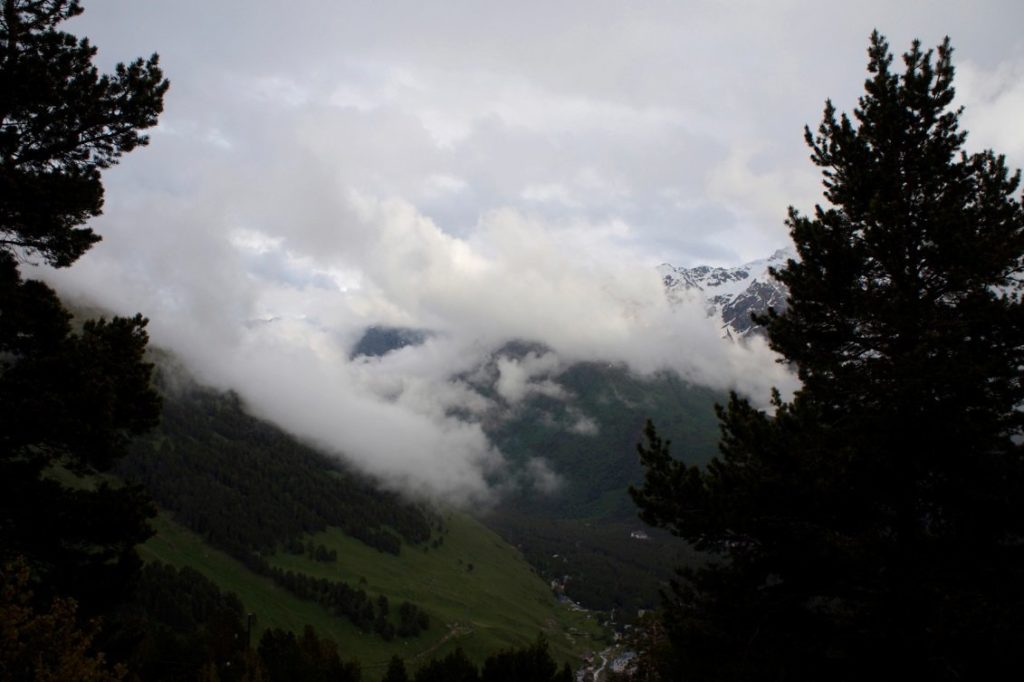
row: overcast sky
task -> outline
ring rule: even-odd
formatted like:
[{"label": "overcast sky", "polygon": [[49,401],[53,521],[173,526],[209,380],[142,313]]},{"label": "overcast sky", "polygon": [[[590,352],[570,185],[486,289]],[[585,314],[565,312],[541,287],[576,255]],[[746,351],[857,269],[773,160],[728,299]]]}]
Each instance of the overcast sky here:
[{"label": "overcast sky", "polygon": [[[667,310],[654,267],[659,263],[733,265],[766,256],[789,241],[782,221],[788,204],[808,211],[819,198],[820,182],[801,139],[804,124],[817,125],[825,98],[849,111],[863,86],[868,36],[877,27],[900,53],[918,36],[927,47],[952,37],[969,149],[993,148],[1019,167],[1024,159],[1024,2],[811,1],[349,2],[322,0],[85,0],[86,13],[66,26],[99,46],[101,68],[157,51],[172,86],[153,142],[106,173],[106,214],[94,224],[105,240],[70,270],[49,276],[69,295],[87,296],[117,311],[147,313],[155,342],[175,349],[208,381],[240,389],[255,410],[380,475],[427,492],[485,498],[484,474],[503,461],[477,426],[447,418],[450,406],[486,410],[479,396],[452,379],[510,337],[545,341],[555,354],[526,367],[503,365],[520,384],[578,358],[629,362],[638,372],[670,367],[696,381],[761,394],[786,379],[763,346],[741,349],[720,344],[717,330],[701,328],[699,311]],[[428,346],[375,363],[351,363],[346,352],[363,327],[381,322],[437,331]],[[393,447],[383,448],[368,423],[398,435]]]}]

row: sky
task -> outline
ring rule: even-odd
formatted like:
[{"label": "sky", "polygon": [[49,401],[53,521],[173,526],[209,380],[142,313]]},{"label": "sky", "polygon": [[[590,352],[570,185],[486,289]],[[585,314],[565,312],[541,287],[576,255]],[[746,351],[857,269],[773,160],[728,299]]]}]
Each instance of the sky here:
[{"label": "sky", "polygon": [[[862,89],[869,34],[877,27],[899,54],[917,37],[928,48],[951,36],[969,151],[993,148],[1018,168],[1024,161],[1024,2],[820,1],[449,2],[206,0],[84,0],[85,14],[64,27],[98,45],[100,68],[157,52],[172,85],[151,142],[105,173],[106,213],[92,225],[105,239],[70,269],[42,274],[68,297],[92,301],[118,313],[146,313],[154,343],[177,352],[204,382],[238,390],[252,410],[398,488],[478,505],[494,497],[489,482],[505,463],[478,423],[449,415],[486,413],[495,406],[455,376],[471,372],[510,338],[542,342],[551,352],[527,359],[503,358],[497,365],[508,408],[536,390],[558,393],[557,372],[575,360],[621,362],[642,373],[670,369],[700,384],[738,389],[762,401],[772,385],[793,388],[793,381],[763,344],[725,344],[697,306],[668,306],[655,266],[735,265],[766,256],[789,243],[783,219],[789,204],[808,212],[820,198],[820,181],[802,139],[804,124],[817,125],[826,97],[848,112]],[[431,330],[428,343],[373,361],[350,359],[349,350],[372,323]]]}]

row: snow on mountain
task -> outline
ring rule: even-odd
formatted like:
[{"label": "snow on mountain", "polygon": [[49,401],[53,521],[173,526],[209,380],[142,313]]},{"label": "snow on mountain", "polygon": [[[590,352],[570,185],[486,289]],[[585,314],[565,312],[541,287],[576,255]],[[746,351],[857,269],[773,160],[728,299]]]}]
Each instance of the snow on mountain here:
[{"label": "snow on mountain", "polygon": [[678,268],[666,263],[657,268],[663,279],[668,299],[673,303],[696,299],[704,305],[709,317],[717,319],[726,336],[742,337],[752,332],[758,333],[760,328],[751,321],[751,313],[764,313],[770,306],[779,311],[785,309],[787,292],[785,287],[769,275],[769,267],[782,268],[795,254],[791,248],[778,250],[768,258],[754,261],[738,267],[728,268],[704,266],[689,268]]}]

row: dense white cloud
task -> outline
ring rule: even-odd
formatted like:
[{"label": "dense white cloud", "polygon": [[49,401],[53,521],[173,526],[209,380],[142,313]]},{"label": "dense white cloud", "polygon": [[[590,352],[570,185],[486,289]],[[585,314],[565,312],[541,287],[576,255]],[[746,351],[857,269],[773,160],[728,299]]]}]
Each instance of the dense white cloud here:
[{"label": "dense white cloud", "polygon": [[970,62],[961,65],[958,71],[957,89],[959,101],[965,106],[964,123],[966,129],[970,131],[967,146],[973,151],[988,149],[1007,155],[1015,168],[1024,163],[1024,127],[1021,123],[1024,118],[1024,55],[1018,51],[1016,60],[1009,59],[1001,63],[994,69],[985,69]]},{"label": "dense white cloud", "polygon": [[523,359],[513,358],[502,355],[497,358],[498,376],[495,387],[499,395],[511,404],[517,403],[531,393],[537,393],[551,397],[564,399],[568,397],[564,389],[552,380],[543,378],[535,379],[549,375],[559,368],[560,362],[557,355],[553,353],[540,354],[531,351]]},{"label": "dense white cloud", "polygon": [[[792,388],[792,380],[761,342],[742,347],[723,343],[698,305],[669,308],[653,265],[733,264],[767,255],[787,242],[783,222],[786,205],[809,210],[821,188],[802,142],[802,126],[816,121],[827,96],[844,110],[853,105],[863,80],[867,36],[877,26],[900,51],[917,35],[928,45],[952,35],[971,148],[992,147],[1023,164],[1024,5],[1016,2],[964,3],[656,2],[477,3],[179,0],[173,3],[91,2],[70,28],[94,39],[104,66],[158,50],[173,85],[150,148],[137,150],[107,174],[106,214],[95,225],[105,240],[70,270],[48,275],[70,294],[87,296],[118,311],[147,313],[155,341],[178,351],[208,381],[238,389],[257,411],[400,487],[481,501],[504,464],[479,427],[453,415],[483,415],[495,406],[463,378],[510,339],[543,342],[550,353],[497,360],[496,391],[511,404],[536,391],[559,395],[548,374],[577,360],[624,362],[640,373],[669,368],[698,383],[744,390],[762,401],[773,384]],[[349,359],[349,348],[370,323],[430,329],[428,342],[379,359]],[[558,484],[540,459],[526,472],[540,488],[555,490]],[[574,430],[593,435],[599,427],[580,414]]]}]

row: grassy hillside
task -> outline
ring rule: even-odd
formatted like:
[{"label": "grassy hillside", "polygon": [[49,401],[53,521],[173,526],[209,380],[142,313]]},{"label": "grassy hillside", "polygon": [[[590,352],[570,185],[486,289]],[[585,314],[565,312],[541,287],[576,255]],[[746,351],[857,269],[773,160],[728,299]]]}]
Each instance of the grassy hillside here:
[{"label": "grassy hillside", "polygon": [[[270,562],[283,568],[360,584],[370,593],[388,595],[391,600],[407,600],[419,604],[429,612],[434,622],[428,635],[433,638],[452,635],[471,657],[481,657],[495,649],[530,644],[541,630],[545,632],[556,652],[565,657],[586,647],[581,641],[583,634],[598,635],[601,631],[589,617],[557,603],[549,588],[533,571],[517,551],[480,523],[462,514],[451,513],[445,516],[445,529],[440,547],[425,549],[408,548],[400,557],[381,553],[333,529],[315,535],[313,540],[339,552],[337,565],[312,562],[306,556],[278,555]],[[575,629],[582,634],[570,636]]]},{"label": "grassy hillside", "polygon": [[284,553],[269,558],[273,566],[357,584],[375,597],[384,594],[394,605],[404,600],[414,601],[430,614],[431,628],[413,640],[385,642],[374,635],[361,632],[347,620],[334,617],[316,603],[298,599],[269,580],[255,574],[227,554],[208,546],[197,536],[162,513],[154,523],[158,534],[141,548],[142,558],[196,568],[224,589],[236,592],[248,610],[256,614],[256,638],[266,628],[277,627],[300,631],[308,624],[337,642],[343,657],[360,659],[367,679],[378,679],[393,653],[405,657],[412,667],[433,656],[442,656],[460,646],[476,662],[499,649],[530,644],[539,632],[544,632],[557,659],[576,665],[581,653],[600,647],[601,628],[590,616],[558,603],[549,589],[515,550],[488,529],[463,514],[446,514],[443,541],[437,548],[404,547],[399,557],[373,549],[334,528],[313,535],[313,540],[339,552],[337,563],[327,564]]},{"label": "grassy hillside", "polygon": [[[264,629],[276,627],[300,632],[307,624],[337,642],[343,657],[360,659],[369,680],[380,676],[392,654],[404,656],[412,667],[460,647],[477,663],[501,649],[532,644],[539,632],[545,633],[558,660],[576,664],[581,653],[597,647],[588,638],[602,633],[594,620],[557,602],[549,587],[510,545],[479,523],[459,513],[440,513],[377,489],[372,482],[353,474],[271,425],[249,416],[237,396],[203,388],[166,371],[160,376],[165,398],[162,423],[156,433],[138,440],[118,472],[125,479],[143,484],[163,510],[156,522],[157,534],[142,549],[144,558],[179,566],[189,565],[241,599],[247,610],[256,614],[256,641]],[[361,613],[370,608],[370,622],[299,597],[286,576],[287,571],[325,580],[360,594]],[[405,601],[428,615],[430,627],[416,636],[386,638],[376,627],[381,618],[397,625],[399,608]],[[308,541],[335,561],[315,560],[301,549]],[[388,616],[377,598],[387,596]]]}]

